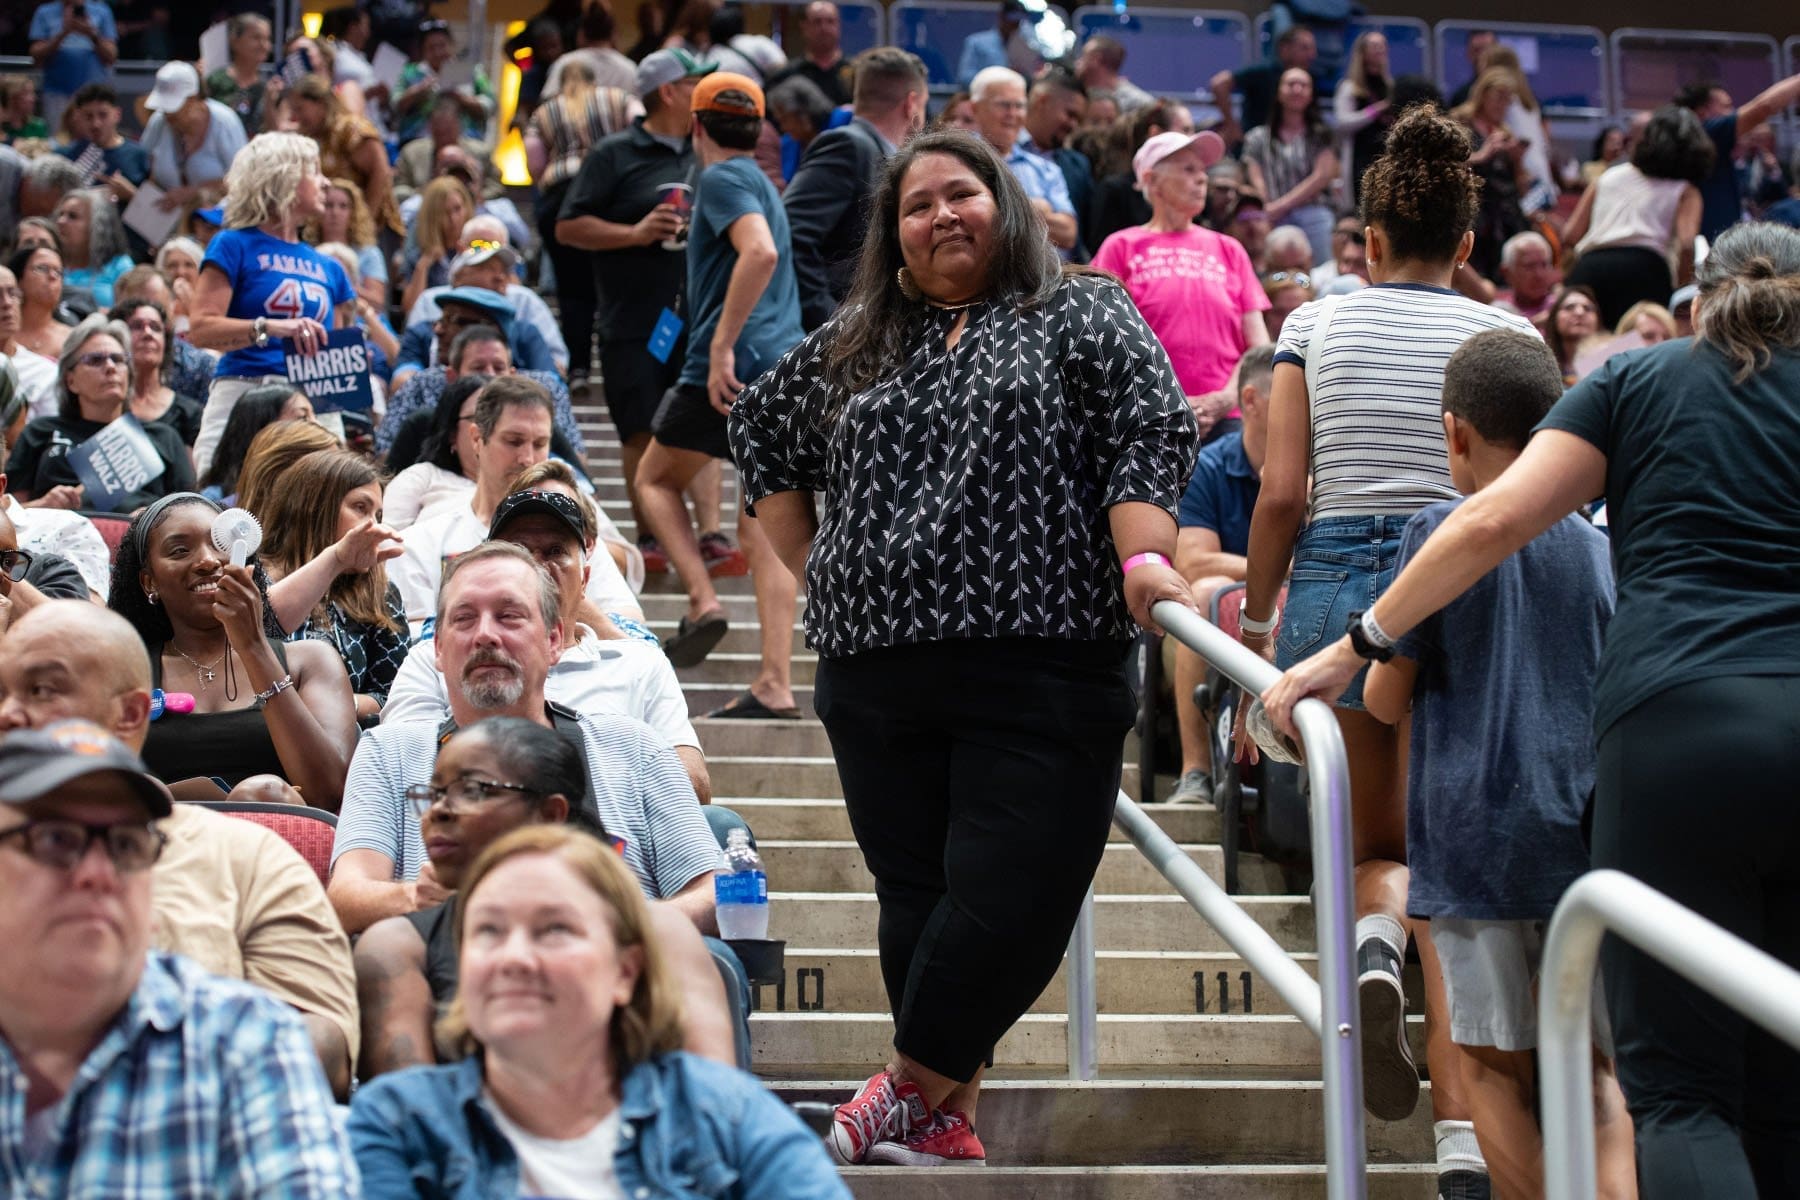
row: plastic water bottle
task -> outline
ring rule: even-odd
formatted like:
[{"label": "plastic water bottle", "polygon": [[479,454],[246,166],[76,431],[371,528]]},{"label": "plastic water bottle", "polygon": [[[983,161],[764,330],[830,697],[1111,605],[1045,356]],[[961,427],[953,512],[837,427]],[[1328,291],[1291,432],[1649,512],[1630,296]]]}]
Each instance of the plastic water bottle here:
[{"label": "plastic water bottle", "polygon": [[716,912],[721,938],[725,940],[763,940],[768,936],[769,908],[767,880],[760,858],[750,844],[748,830],[736,828],[728,832],[726,851],[729,870],[715,875]]}]

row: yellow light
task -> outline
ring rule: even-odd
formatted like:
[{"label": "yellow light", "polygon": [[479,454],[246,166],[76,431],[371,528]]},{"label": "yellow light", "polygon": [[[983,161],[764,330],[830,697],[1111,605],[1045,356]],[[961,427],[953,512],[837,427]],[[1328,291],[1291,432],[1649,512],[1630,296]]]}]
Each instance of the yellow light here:
[{"label": "yellow light", "polygon": [[[532,180],[526,158],[522,135],[512,124],[522,84],[522,73],[510,55],[502,53],[498,89],[498,117],[501,128],[507,130],[495,152],[494,159],[501,172],[502,182],[508,186],[529,186]],[[509,40],[527,27],[526,21],[514,21],[506,24],[504,39]]]},{"label": "yellow light", "polygon": [[523,139],[519,130],[511,129],[495,152],[494,159],[500,171],[502,183],[508,186],[528,186],[533,182],[527,163]]},{"label": "yellow light", "polygon": [[307,12],[302,14],[302,26],[305,33],[309,38],[318,38],[322,23],[322,12]]}]

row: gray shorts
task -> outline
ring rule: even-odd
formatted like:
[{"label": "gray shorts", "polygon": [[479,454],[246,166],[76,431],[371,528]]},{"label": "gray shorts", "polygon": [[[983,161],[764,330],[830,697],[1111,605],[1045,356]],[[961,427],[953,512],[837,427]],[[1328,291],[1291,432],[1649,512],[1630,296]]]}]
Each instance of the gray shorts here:
[{"label": "gray shorts", "polygon": [[[1490,1046],[1507,1051],[1533,1050],[1538,1044],[1537,989],[1547,922],[1534,920],[1480,920],[1432,917],[1429,930],[1440,959],[1445,982],[1453,1041],[1459,1045]],[[1600,979],[1596,972],[1592,998],[1594,1043],[1609,1058],[1613,1053],[1613,1041]]]}]

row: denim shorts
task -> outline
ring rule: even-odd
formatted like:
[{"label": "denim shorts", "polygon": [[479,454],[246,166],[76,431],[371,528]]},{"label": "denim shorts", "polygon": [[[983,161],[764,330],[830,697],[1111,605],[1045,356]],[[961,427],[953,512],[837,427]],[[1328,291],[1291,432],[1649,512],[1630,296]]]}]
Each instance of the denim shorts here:
[{"label": "denim shorts", "polygon": [[[1296,549],[1276,646],[1277,664],[1283,671],[1344,635],[1352,612],[1368,609],[1394,580],[1401,533],[1411,516],[1334,516],[1313,521],[1302,531]],[[1366,670],[1358,672],[1335,706],[1360,711]]]}]

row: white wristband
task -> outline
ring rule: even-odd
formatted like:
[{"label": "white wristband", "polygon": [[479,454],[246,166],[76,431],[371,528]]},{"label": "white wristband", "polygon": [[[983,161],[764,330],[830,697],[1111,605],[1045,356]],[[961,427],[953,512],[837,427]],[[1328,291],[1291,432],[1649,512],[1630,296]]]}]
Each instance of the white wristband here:
[{"label": "white wristband", "polygon": [[1262,621],[1257,621],[1248,617],[1246,609],[1247,601],[1240,599],[1239,620],[1240,631],[1255,636],[1265,636],[1273,630],[1278,622],[1279,612],[1272,613],[1270,617]]},{"label": "white wristband", "polygon": [[1371,607],[1363,612],[1361,622],[1362,630],[1369,643],[1381,649],[1390,650],[1395,646],[1394,639],[1385,632],[1376,621]]}]

